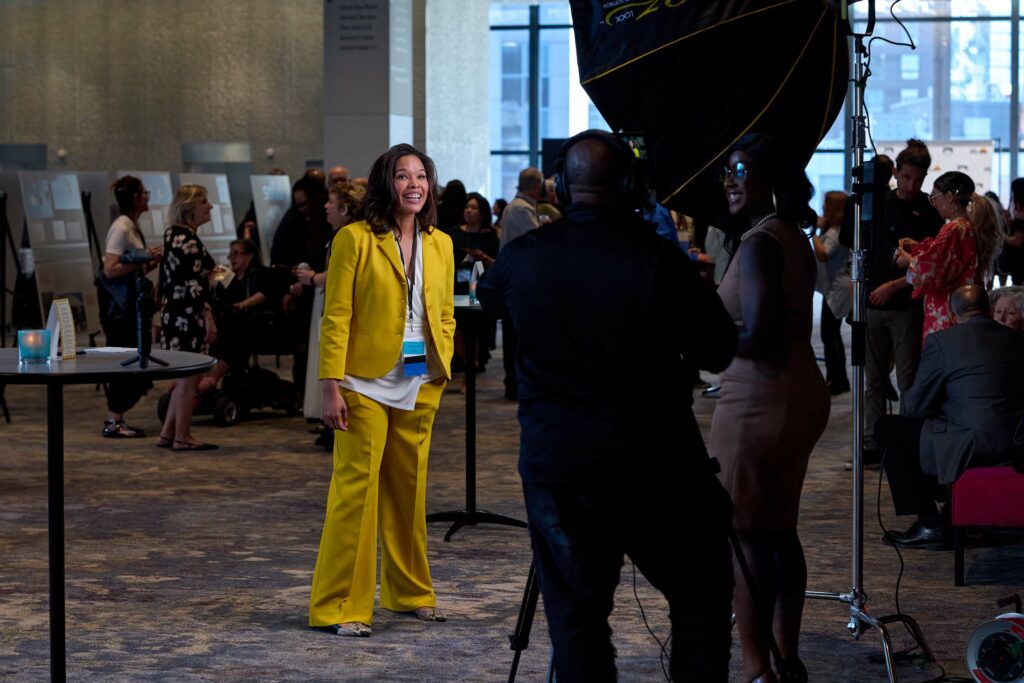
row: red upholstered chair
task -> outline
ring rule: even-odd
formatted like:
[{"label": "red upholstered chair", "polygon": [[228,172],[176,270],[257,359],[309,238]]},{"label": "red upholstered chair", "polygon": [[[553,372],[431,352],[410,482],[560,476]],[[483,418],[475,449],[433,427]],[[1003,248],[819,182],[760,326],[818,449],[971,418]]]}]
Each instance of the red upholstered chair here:
[{"label": "red upholstered chair", "polygon": [[964,586],[964,530],[968,527],[1024,527],[1024,474],[1016,472],[1012,466],[968,468],[952,486],[952,521],[954,542],[955,586]]}]

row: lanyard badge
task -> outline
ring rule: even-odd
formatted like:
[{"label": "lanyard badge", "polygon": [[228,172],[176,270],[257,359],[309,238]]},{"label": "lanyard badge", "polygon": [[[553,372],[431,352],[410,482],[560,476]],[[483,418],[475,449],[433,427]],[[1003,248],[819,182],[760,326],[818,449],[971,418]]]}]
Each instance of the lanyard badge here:
[{"label": "lanyard badge", "polygon": [[421,339],[407,339],[403,341],[402,354],[402,363],[403,375],[407,377],[423,375],[427,372],[425,341]]}]

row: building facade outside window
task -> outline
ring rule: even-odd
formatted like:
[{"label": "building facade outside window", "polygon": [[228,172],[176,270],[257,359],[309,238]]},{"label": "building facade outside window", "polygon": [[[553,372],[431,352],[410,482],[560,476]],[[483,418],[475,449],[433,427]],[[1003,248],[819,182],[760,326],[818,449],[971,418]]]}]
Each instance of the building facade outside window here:
[{"label": "building facade outside window", "polygon": [[[995,188],[1005,204],[1013,174],[1019,174],[1021,103],[1020,85],[1020,0],[905,0],[894,7],[906,30],[889,15],[889,1],[877,2],[878,19],[871,45],[870,75],[865,96],[874,141],[902,141],[915,136],[927,142],[942,141],[990,140],[994,143],[993,175],[985,184]],[[548,0],[532,5],[492,0],[490,46],[491,197],[512,198],[518,172],[527,165],[541,165],[541,139],[565,138],[590,127],[610,129],[579,84],[569,6],[564,0]],[[849,190],[850,160],[846,148],[849,124],[846,107],[806,167],[819,199],[829,190]],[[863,29],[867,3],[853,4],[858,29]],[[907,43],[908,31],[917,50],[885,42]]]}]

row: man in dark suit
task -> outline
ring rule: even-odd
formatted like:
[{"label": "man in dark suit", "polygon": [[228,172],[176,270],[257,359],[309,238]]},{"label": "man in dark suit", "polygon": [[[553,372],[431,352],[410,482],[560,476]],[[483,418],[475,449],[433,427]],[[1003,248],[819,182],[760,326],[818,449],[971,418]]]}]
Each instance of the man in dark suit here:
[{"label": "man in dark suit", "polygon": [[521,433],[519,462],[534,552],[559,682],[615,680],[615,667],[608,620],[625,553],[669,602],[672,627],[672,676],[679,681],[726,681],[728,674],[732,582],[728,532],[731,510],[727,494],[715,478],[692,410],[691,385],[686,362],[718,373],[730,363],[737,344],[737,329],[710,285],[701,278],[686,254],[637,217],[640,189],[630,180],[632,156],[627,145],[605,131],[588,131],[568,140],[560,156],[559,194],[566,216],[508,244],[476,287],[479,300],[493,315],[510,316],[520,336],[516,357]]},{"label": "man in dark suit", "polygon": [[904,533],[889,532],[888,539],[901,547],[941,544],[944,522],[935,501],[944,498],[946,489],[966,468],[998,465],[1011,460],[1015,432],[1024,415],[1024,335],[990,319],[988,295],[982,287],[970,284],[953,293],[951,303],[958,325],[927,336],[915,382],[901,403],[901,416],[882,416],[874,433],[884,445],[883,461],[897,514],[917,514],[917,521]]}]

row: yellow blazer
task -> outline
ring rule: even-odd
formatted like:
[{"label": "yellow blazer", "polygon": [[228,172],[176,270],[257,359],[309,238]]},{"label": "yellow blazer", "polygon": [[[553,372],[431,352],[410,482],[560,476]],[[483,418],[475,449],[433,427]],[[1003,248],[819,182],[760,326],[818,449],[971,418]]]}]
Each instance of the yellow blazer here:
[{"label": "yellow blazer", "polygon": [[[381,377],[391,370],[400,358],[408,310],[407,284],[396,241],[390,231],[382,235],[374,234],[366,221],[358,221],[339,230],[333,241],[327,275],[324,311],[321,328],[319,378],[343,379],[347,373],[364,378]],[[447,379],[451,379],[450,362],[454,349],[454,260],[452,239],[439,229],[419,232],[423,269],[423,286],[427,317],[428,339]]]}]

